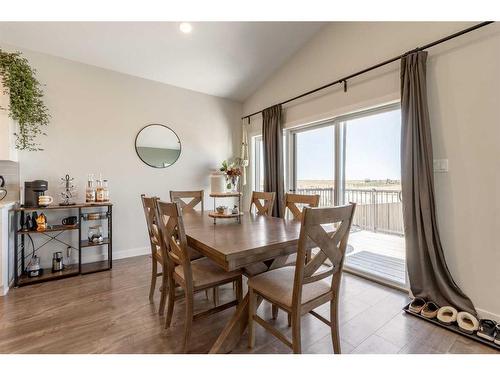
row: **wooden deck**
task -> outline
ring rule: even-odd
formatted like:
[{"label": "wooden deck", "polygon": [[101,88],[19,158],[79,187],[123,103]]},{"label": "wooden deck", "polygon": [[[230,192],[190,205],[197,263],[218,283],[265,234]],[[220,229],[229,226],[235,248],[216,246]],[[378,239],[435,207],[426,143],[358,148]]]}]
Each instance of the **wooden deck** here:
[{"label": "wooden deck", "polygon": [[397,284],[404,285],[406,277],[405,262],[405,248],[404,237],[401,236],[361,230],[350,234],[349,243],[352,247],[348,253],[345,262],[346,266],[356,271],[365,272]]}]

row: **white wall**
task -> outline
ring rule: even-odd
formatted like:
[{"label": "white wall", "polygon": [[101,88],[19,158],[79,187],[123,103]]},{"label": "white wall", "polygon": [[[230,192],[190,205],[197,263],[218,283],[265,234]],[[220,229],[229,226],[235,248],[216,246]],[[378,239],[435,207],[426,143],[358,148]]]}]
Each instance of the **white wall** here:
[{"label": "white wall", "polygon": [[[500,24],[494,24],[431,49],[428,64],[428,90],[434,152],[435,158],[449,158],[449,173],[435,174],[438,218],[445,254],[450,270],[456,281],[471,298],[481,314],[500,316],[500,300],[496,297],[500,290],[500,246],[496,235],[500,224],[500,202],[498,195],[500,184],[500,156],[499,150],[500,132],[498,112],[500,101]],[[251,113],[369,66],[467,27],[470,23],[380,23],[335,23],[324,28],[286,64],[244,103],[244,114]],[[399,62],[352,80],[346,94],[339,85],[322,93],[286,106],[285,127],[303,124],[394,100],[399,98]],[[251,133],[257,133],[261,126],[261,117],[252,119]]]},{"label": "white wall", "polygon": [[[231,101],[78,63],[47,55],[21,50],[38,73],[39,80],[45,85],[45,101],[52,117],[47,132],[49,136],[41,138],[44,152],[20,152],[21,183],[26,180],[45,179],[49,180],[49,194],[55,196],[59,193],[59,179],[68,173],[78,179],[79,201],[85,200],[84,189],[88,173],[102,173],[103,177],[109,179],[114,218],[113,225],[114,254],[115,258],[150,252],[140,194],[155,195],[168,200],[169,190],[196,189],[209,189],[209,172],[225,159],[239,153],[241,104]],[[135,136],[142,127],[150,123],[160,123],[170,126],[178,135],[182,144],[182,154],[173,166],[163,169],[157,169],[147,166],[137,157],[134,146]],[[207,198],[207,207],[213,203]],[[10,45],[9,50],[17,49]],[[48,249],[49,254],[56,250]]]}]

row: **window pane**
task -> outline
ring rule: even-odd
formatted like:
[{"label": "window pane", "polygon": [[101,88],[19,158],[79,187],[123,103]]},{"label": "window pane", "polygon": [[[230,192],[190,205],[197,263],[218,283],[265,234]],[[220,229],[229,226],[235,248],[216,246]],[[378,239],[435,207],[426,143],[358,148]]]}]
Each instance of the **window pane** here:
[{"label": "window pane", "polygon": [[296,191],[300,194],[320,194],[320,206],[332,206],[334,201],[334,127],[330,125],[319,128],[298,132],[295,134],[296,156]]}]

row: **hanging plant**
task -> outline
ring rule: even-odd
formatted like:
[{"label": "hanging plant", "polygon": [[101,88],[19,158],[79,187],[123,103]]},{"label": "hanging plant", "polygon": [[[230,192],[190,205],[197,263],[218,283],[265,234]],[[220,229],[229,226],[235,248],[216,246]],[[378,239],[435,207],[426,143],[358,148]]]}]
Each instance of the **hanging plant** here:
[{"label": "hanging plant", "polygon": [[14,134],[16,138],[15,148],[19,150],[38,151],[42,150],[37,142],[37,136],[47,134],[41,129],[48,125],[50,116],[48,110],[43,101],[43,91],[40,83],[36,77],[36,71],[30,67],[27,59],[21,56],[20,52],[11,53],[0,50],[0,74],[5,93],[10,94],[10,103],[9,108],[0,108],[0,109],[9,111],[9,116],[18,123],[18,132]]}]

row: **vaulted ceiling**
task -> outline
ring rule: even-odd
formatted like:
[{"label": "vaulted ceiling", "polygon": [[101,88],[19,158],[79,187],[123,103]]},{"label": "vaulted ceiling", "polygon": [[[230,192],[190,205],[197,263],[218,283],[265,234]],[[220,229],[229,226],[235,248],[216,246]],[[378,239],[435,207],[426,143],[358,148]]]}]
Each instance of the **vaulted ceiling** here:
[{"label": "vaulted ceiling", "polygon": [[313,22],[192,22],[192,32],[187,34],[180,32],[178,22],[0,22],[0,46],[4,43],[100,67],[213,95],[242,101],[255,91],[270,75],[314,35],[325,23]]}]

